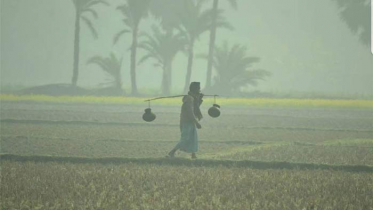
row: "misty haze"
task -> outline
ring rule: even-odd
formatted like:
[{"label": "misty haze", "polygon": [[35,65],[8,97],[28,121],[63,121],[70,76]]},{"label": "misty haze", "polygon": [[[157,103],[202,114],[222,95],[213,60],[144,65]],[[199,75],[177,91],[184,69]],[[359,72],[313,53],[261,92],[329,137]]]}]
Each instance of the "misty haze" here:
[{"label": "misty haze", "polygon": [[88,0],[0,0],[1,33],[0,86],[0,209],[296,209],[373,209],[373,56],[371,52],[371,1],[367,0]]},{"label": "misty haze", "polygon": [[[341,18],[341,10],[336,1],[307,1],[287,0],[280,3],[269,1],[241,1],[236,10],[226,1],[222,1],[219,5],[225,20],[232,26],[232,30],[225,28],[218,28],[215,44],[220,48],[226,40],[230,46],[239,45],[246,47],[247,57],[260,57],[260,62],[253,64],[252,69],[264,69],[272,74],[263,81],[260,81],[257,86],[250,86],[246,89],[274,93],[308,92],[342,94],[361,94],[372,95],[373,61],[369,46],[359,41],[359,34],[363,25],[358,27],[355,34]],[[59,1],[41,0],[35,1],[1,0],[1,87],[11,85],[31,86],[58,83],[70,83],[73,75],[75,8],[71,1]],[[129,27],[123,23],[124,16],[117,7],[124,3],[120,0],[111,0],[109,5],[98,5],[91,7],[98,15],[97,20],[88,12],[83,16],[89,19],[97,33],[96,40],[83,20],[81,20],[80,39],[80,57],[78,86],[93,88],[106,82],[107,77],[104,71],[96,65],[87,65],[87,61],[94,56],[109,57],[112,52],[119,59],[123,58],[121,69],[121,78],[124,90],[129,93],[131,87],[130,70],[130,60],[132,37],[131,33],[125,34],[113,45],[115,34]],[[136,67],[138,89],[154,89],[159,91],[162,78],[162,68],[154,66],[155,60],[150,59]],[[198,58],[199,55],[208,53],[209,35],[207,27],[195,42],[194,51],[195,56],[191,80],[203,81],[205,87],[207,63],[205,59]],[[184,86],[188,60],[187,52],[178,52],[175,57],[172,66],[172,92],[180,93]],[[140,22],[139,31],[143,33],[152,34],[152,27],[160,27],[160,15],[150,14]],[[138,49],[138,60],[148,52],[143,49]],[[365,33],[370,33],[369,14],[366,19],[369,28]],[[208,9],[211,3],[206,3],[203,8]],[[164,13],[168,12],[166,6],[160,11]],[[138,42],[145,41],[147,37],[141,37]]]}]

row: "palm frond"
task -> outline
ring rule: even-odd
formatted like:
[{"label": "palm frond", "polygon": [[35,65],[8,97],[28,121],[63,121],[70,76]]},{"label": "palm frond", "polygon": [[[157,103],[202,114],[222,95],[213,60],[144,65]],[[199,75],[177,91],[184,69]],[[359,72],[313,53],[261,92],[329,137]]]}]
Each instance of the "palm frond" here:
[{"label": "palm frond", "polygon": [[217,75],[215,78],[215,85],[218,89],[227,90],[237,90],[241,87],[248,85],[257,85],[259,81],[271,75],[268,71],[262,70],[250,70],[253,64],[258,63],[261,59],[258,57],[250,57],[246,55],[247,49],[245,46],[236,44],[230,47],[227,42],[224,42],[222,46],[215,48],[215,52],[213,62],[213,67],[215,68]]},{"label": "palm frond", "polygon": [[83,16],[84,13],[88,13],[92,15],[94,19],[97,19],[98,18],[98,14],[92,7],[96,5],[102,4],[103,5],[109,6],[109,3],[104,0],[73,0],[73,3],[81,19],[85,22],[92,34],[93,34],[94,38],[97,38],[98,36],[96,31],[92,23],[87,17]]},{"label": "palm frond", "polygon": [[141,41],[138,46],[141,49],[145,50],[148,53],[139,61],[142,61],[138,63],[142,63],[150,58],[155,60],[159,65],[157,66],[165,67],[165,64],[173,60],[173,59],[178,52],[184,50],[184,45],[185,47],[186,42],[184,38],[180,33],[176,34],[171,30],[165,32],[161,30],[161,28],[156,26],[152,26],[152,34],[148,33],[144,35],[145,40]]},{"label": "palm frond", "polygon": [[130,33],[131,31],[127,29],[123,29],[123,30],[119,32],[115,35],[113,40],[113,44],[116,44],[120,38],[122,36],[127,33]]},{"label": "palm frond", "polygon": [[126,19],[125,23],[132,28],[139,24],[140,20],[143,18],[147,17],[149,12],[149,8],[150,0],[127,0],[125,4],[117,7],[117,9],[121,11],[122,14]]},{"label": "palm frond", "polygon": [[91,57],[87,62],[87,64],[94,64],[98,66],[110,77],[113,84],[121,84],[120,71],[121,71],[122,59],[124,58],[119,59],[113,54],[115,53],[112,53],[108,56],[110,57],[95,56]]},{"label": "palm frond", "polygon": [[101,4],[106,6],[110,6],[110,5],[107,1],[103,0],[87,0],[90,1],[86,3],[84,7],[87,8],[89,8],[96,5]]},{"label": "palm frond", "polygon": [[340,8],[340,16],[343,22],[345,22],[348,27],[354,34],[358,34],[362,43],[369,46],[370,40],[370,36],[371,28],[370,30],[371,23],[370,25],[371,7],[371,2],[368,0],[362,0],[358,1],[352,0],[334,0]]},{"label": "palm frond", "polygon": [[183,9],[182,5],[179,0],[175,1],[175,0],[154,0],[150,2],[150,13],[154,16],[156,20],[160,21],[162,29],[173,29],[180,25],[180,20],[179,22],[178,15]]},{"label": "palm frond", "polygon": [[234,30],[234,27],[227,21],[225,16],[224,15],[224,10],[220,9],[218,9],[216,19],[216,27],[218,28],[222,28],[230,30]]},{"label": "palm frond", "polygon": [[93,26],[92,22],[87,18],[83,16],[81,17],[82,19],[86,24],[90,30],[92,34],[94,37],[94,38],[98,38],[97,32],[96,31],[94,27]]},{"label": "palm frond", "polygon": [[130,29],[134,29],[135,25],[136,24],[131,12],[131,10],[127,4],[119,6],[118,5],[117,10],[119,10],[121,12],[124,17],[123,21],[127,27],[132,28]]},{"label": "palm frond", "polygon": [[148,60],[148,59],[153,58],[153,54],[149,53],[145,55],[138,61],[138,63],[139,65],[143,63]]},{"label": "palm frond", "polygon": [[269,72],[264,70],[259,69],[257,70],[252,70],[243,72],[241,75],[236,77],[231,80],[231,83],[236,84],[237,84],[238,87],[241,87],[247,85],[257,86],[259,80],[265,80],[265,78],[271,75]]},{"label": "palm frond", "polygon": [[87,8],[87,9],[82,10],[82,13],[86,12],[91,13],[94,18],[97,19],[98,17],[98,15],[96,11],[91,8]]}]

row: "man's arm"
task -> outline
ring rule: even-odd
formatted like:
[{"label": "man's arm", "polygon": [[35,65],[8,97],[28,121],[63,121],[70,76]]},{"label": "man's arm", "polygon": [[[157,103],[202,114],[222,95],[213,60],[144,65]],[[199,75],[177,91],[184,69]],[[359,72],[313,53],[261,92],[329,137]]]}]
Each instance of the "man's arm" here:
[{"label": "man's arm", "polygon": [[202,93],[200,93],[200,99],[199,104],[200,106],[203,102],[203,98],[204,94]]},{"label": "man's arm", "polygon": [[193,104],[194,100],[193,97],[188,97],[186,101],[185,100],[186,106],[186,110],[188,118],[192,120],[195,124],[198,129],[202,128],[201,127],[201,126],[197,118],[194,113],[194,102]]}]

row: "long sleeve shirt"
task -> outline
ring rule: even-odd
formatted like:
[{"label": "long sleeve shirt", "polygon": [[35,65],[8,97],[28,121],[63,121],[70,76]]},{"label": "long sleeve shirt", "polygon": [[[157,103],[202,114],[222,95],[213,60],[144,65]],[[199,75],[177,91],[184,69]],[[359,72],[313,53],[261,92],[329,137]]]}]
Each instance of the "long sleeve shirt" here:
[{"label": "long sleeve shirt", "polygon": [[197,123],[198,121],[198,120],[194,113],[194,99],[192,96],[188,95],[186,96],[184,96],[182,100],[183,102],[181,109],[180,120],[180,124],[189,122],[193,123]]}]

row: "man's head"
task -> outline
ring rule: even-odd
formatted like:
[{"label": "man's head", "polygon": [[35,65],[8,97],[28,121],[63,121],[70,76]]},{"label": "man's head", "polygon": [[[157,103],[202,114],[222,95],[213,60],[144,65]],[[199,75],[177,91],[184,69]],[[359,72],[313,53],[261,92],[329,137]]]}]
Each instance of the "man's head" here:
[{"label": "man's head", "polygon": [[190,86],[189,87],[189,91],[195,93],[200,93],[201,88],[200,87],[200,82],[191,82]]}]

